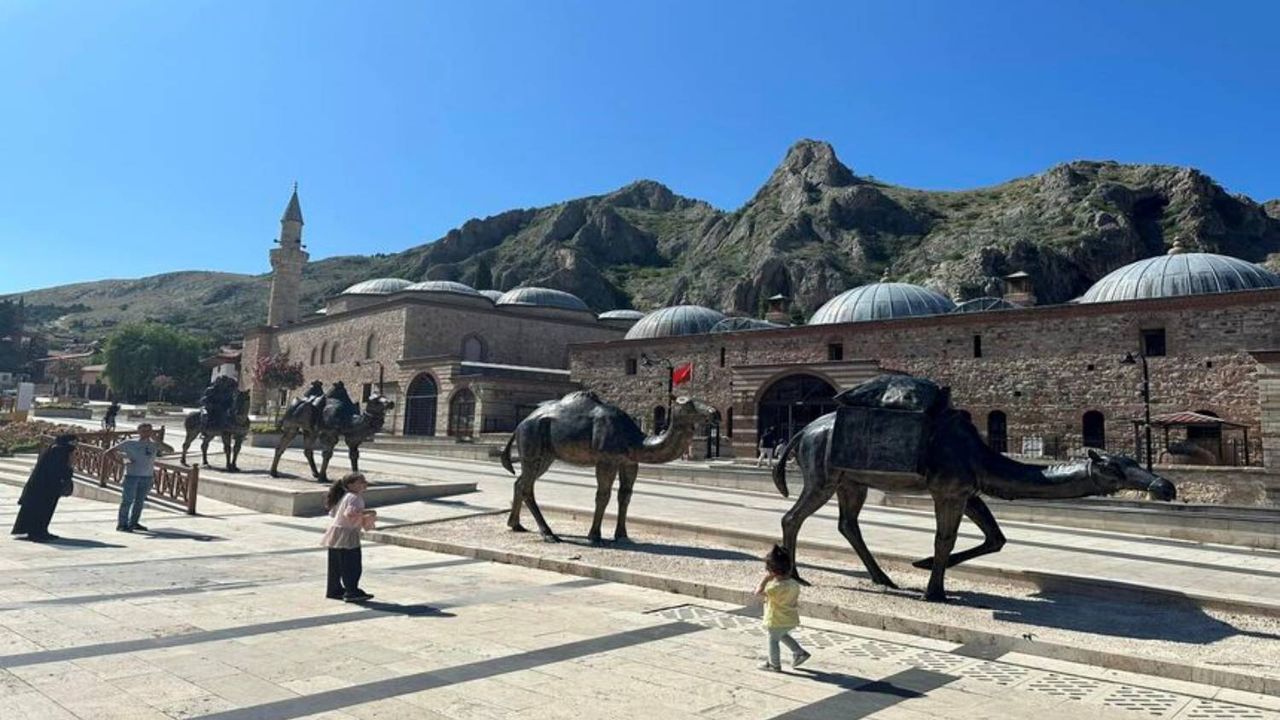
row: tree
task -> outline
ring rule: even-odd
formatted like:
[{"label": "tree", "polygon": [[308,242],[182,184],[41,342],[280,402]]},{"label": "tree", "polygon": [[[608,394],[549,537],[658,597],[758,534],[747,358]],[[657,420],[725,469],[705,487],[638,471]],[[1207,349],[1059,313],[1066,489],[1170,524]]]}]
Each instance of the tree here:
[{"label": "tree", "polygon": [[202,350],[201,342],[190,335],[159,324],[146,323],[121,326],[108,338],[104,352],[105,374],[116,394],[127,399],[143,399],[154,386],[152,380],[162,374],[174,380],[172,397],[194,399],[208,381],[200,361]]},{"label": "tree", "polygon": [[46,375],[54,381],[54,395],[70,395],[72,386],[80,381],[82,376],[82,371],[87,363],[82,359],[66,359],[50,361],[46,369]]},{"label": "tree", "polygon": [[269,392],[282,389],[292,390],[304,384],[305,378],[302,361],[291,362],[290,355],[286,352],[259,357],[252,369],[252,376],[256,384],[265,387]]},{"label": "tree", "polygon": [[164,402],[164,393],[175,386],[176,382],[172,377],[163,374],[155,376],[152,380],[152,387],[158,391],[158,402]]}]

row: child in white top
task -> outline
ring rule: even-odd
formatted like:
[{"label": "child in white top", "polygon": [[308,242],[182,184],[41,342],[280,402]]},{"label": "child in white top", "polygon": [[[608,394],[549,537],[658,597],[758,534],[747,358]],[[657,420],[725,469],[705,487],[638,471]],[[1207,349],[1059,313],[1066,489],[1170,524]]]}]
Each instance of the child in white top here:
[{"label": "child in white top", "polygon": [[328,548],[328,576],[326,598],[341,599],[347,602],[360,602],[370,600],[374,596],[359,588],[359,582],[362,572],[362,558],[360,544],[360,533],[366,529],[372,529],[377,511],[365,510],[363,495],[369,484],[362,473],[350,473],[332,484],[326,498],[326,505],[333,520],[322,538],[322,545]]}]

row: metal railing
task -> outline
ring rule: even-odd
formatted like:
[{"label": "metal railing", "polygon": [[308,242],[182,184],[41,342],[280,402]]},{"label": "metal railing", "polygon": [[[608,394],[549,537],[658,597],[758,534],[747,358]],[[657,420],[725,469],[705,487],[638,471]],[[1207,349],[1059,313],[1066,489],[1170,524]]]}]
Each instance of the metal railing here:
[{"label": "metal railing", "polygon": [[[188,514],[196,514],[199,480],[199,465],[184,466],[163,461],[156,461],[153,475],[153,482],[147,496],[159,497],[183,506]],[[121,489],[124,478],[124,464],[114,455],[109,452],[109,447],[87,441],[78,443],[71,457],[71,464],[74,473],[97,480],[101,487],[114,486]],[[42,450],[51,445],[55,437],[47,435],[42,437]],[[77,438],[93,435],[105,436],[124,433],[85,433]]]},{"label": "metal railing", "polygon": [[[1016,458],[1041,458],[1055,460],[1070,460],[1082,457],[1093,444],[1086,445],[1080,436],[1053,435],[1049,434],[1033,435],[1029,434],[1019,436],[997,437],[986,437],[989,447]],[[1251,437],[1248,448],[1238,439],[1223,440],[1221,454],[1215,454],[1214,462],[1196,463],[1209,465],[1245,467],[1262,465],[1261,445]],[[1102,450],[1115,454],[1127,456],[1140,461],[1145,461],[1146,453],[1142,435],[1136,440],[1129,438],[1108,440]],[[1162,464],[1168,462],[1168,456],[1177,454],[1176,442],[1165,443],[1157,438],[1153,443],[1153,461]]]}]

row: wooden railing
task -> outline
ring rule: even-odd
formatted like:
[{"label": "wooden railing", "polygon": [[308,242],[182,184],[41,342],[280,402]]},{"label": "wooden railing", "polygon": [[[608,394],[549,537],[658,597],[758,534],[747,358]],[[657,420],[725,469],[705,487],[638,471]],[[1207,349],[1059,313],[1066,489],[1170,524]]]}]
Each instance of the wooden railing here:
[{"label": "wooden railing", "polygon": [[[109,448],[122,441],[136,437],[138,433],[134,430],[104,431],[88,431],[76,433],[77,445],[90,445],[101,448]],[[155,427],[154,435],[158,441],[163,442],[165,435],[165,426]]]},{"label": "wooden railing", "polygon": [[[194,464],[188,467],[158,460],[155,464],[152,486],[148,492],[149,496],[163,497],[173,502],[183,504],[188,514],[196,514],[199,477],[199,466]],[[90,442],[78,443],[71,457],[73,472],[97,480],[102,487],[112,486],[121,487],[124,479],[124,465],[117,456],[110,453],[108,447],[103,447]],[[52,443],[54,438],[46,435],[43,439],[43,448]],[[125,433],[87,433],[84,435],[104,435]]]}]

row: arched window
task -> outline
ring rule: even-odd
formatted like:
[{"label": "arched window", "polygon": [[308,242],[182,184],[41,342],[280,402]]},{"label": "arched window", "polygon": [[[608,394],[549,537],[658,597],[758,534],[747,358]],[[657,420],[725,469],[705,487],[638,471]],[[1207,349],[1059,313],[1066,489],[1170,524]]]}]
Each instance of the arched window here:
[{"label": "arched window", "polygon": [[993,410],[988,414],[987,423],[987,443],[989,447],[997,452],[1008,453],[1007,416],[1003,411]]},{"label": "arched window", "polygon": [[323,365],[327,362],[329,347],[327,341],[326,341],[321,344],[319,355],[319,364]]},{"label": "arched window", "polygon": [[463,340],[462,347],[462,358],[465,361],[478,362],[484,362],[486,353],[483,341],[479,336],[473,335],[469,335]]},{"label": "arched window", "polygon": [[733,439],[734,429],[734,408],[728,407],[726,415],[726,436]]},{"label": "arched window", "polygon": [[434,379],[427,373],[421,373],[411,381],[406,393],[405,435],[435,435],[438,392],[438,387]]},{"label": "arched window", "polygon": [[375,336],[372,334],[368,336],[365,345],[365,353],[364,355],[365,359],[371,359],[374,357],[375,347]]},{"label": "arched window", "polygon": [[313,346],[311,349],[310,354],[309,365],[313,366],[316,365],[317,352],[317,348]]},{"label": "arched window", "polygon": [[1088,448],[1105,449],[1106,445],[1105,434],[1105,416],[1099,411],[1092,410],[1084,413],[1082,420],[1082,445]]},{"label": "arched window", "polygon": [[666,408],[663,406],[655,406],[653,410],[653,424],[654,426],[653,433],[658,434],[662,432],[666,429]]},{"label": "arched window", "polygon": [[329,362],[334,364],[337,360],[338,344],[336,341],[330,348]]},{"label": "arched window", "polygon": [[468,437],[474,434],[476,398],[473,392],[467,388],[463,388],[456,393],[450,401],[447,434],[456,437]]}]

